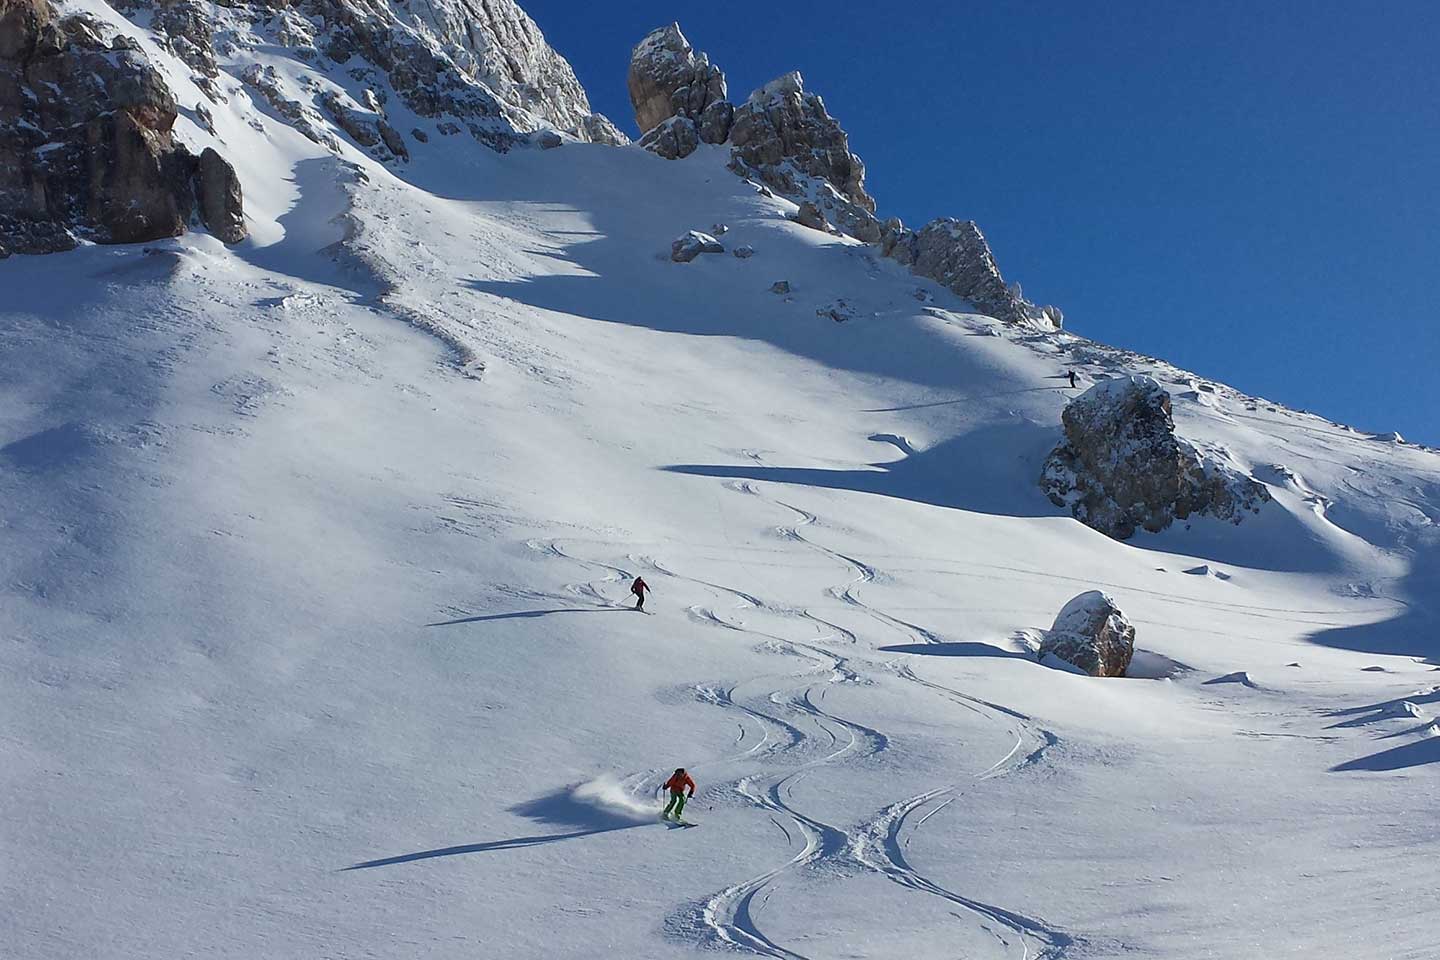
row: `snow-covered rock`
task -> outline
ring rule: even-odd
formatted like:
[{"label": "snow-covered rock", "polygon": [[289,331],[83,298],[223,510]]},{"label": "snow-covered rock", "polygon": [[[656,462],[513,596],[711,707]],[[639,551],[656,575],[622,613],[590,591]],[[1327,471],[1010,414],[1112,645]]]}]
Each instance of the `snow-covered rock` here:
[{"label": "snow-covered rock", "polygon": [[697,55],[675,22],[650,32],[633,50],[627,77],[627,88],[641,133],[648,133],[658,125],[672,118],[683,118],[695,124],[695,135],[710,143],[722,143],[728,136],[733,109],[726,100],[727,90],[724,74],[703,52]]},{"label": "snow-covered rock", "polygon": [[673,241],[671,249],[671,260],[680,263],[686,263],[693,260],[702,253],[724,253],[724,246],[717,240],[708,234],[692,230]]},{"label": "snow-covered rock", "polygon": [[1039,484],[1055,505],[1068,507],[1075,518],[1116,539],[1128,539],[1139,527],[1155,533],[1193,515],[1208,516],[1237,523],[1272,499],[1263,485],[1226,464],[1215,461],[1175,434],[1169,395],[1153,377],[1132,375],[1101,381],[1071,402],[1062,414],[1065,438],[1047,458]]},{"label": "snow-covered rock", "polygon": [[1042,660],[1054,656],[1093,677],[1124,677],[1134,654],[1135,630],[1111,597],[1100,591],[1087,591],[1070,600],[1061,611],[1040,645],[1039,656]]}]

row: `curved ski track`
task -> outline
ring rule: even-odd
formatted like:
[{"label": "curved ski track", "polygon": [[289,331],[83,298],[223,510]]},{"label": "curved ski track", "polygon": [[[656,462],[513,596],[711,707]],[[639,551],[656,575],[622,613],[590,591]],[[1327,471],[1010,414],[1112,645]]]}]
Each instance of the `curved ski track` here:
[{"label": "curved ski track", "polygon": [[[687,614],[698,623],[756,637],[766,649],[803,658],[812,665],[797,673],[760,676],[728,687],[698,683],[692,690],[697,700],[740,714],[737,747],[749,740],[746,721],[758,728],[760,737],[740,753],[711,762],[712,766],[764,758],[771,762],[793,755],[798,762],[773,773],[745,775],[732,783],[735,794],[766,814],[788,844],[801,849],[779,866],[725,888],[669,917],[665,926],[673,936],[694,942],[788,960],[811,960],[769,937],[756,921],[755,911],[769,901],[778,878],[801,869],[827,869],[842,873],[874,872],[909,890],[942,899],[969,916],[999,944],[1001,955],[1040,960],[1058,959],[1078,939],[1037,919],[951,890],[918,872],[906,859],[901,834],[915,812],[926,811],[908,830],[913,832],[956,799],[962,784],[949,784],[891,804],[850,830],[826,822],[794,805],[793,790],[811,771],[836,764],[862,762],[887,750],[891,741],[883,732],[823,709],[825,691],[834,683],[873,683],[851,665],[851,659],[825,646],[830,642],[858,645],[857,634],[808,611],[775,605],[743,590],[683,574],[650,557],[630,555],[626,560],[662,575],[691,582],[729,598],[733,609],[753,609],[811,624],[821,635],[806,642],[752,629],[701,604],[688,607]],[[924,688],[1003,728],[1015,739],[1008,753],[972,776],[978,781],[1006,775],[1036,762],[1059,740],[1022,713],[920,677],[902,659],[867,659],[866,663]],[[778,537],[824,555],[850,571],[852,577],[824,592],[912,642],[942,643],[933,632],[869,605],[856,594],[857,588],[878,578],[876,568],[806,538],[800,528],[820,522],[816,514],[765,496],[749,481],[728,481],[724,486],[794,513],[795,523],[775,528]],[[548,555],[605,571],[601,584],[627,580],[634,575],[626,568],[571,555],[556,541],[535,541],[527,545]],[[565,585],[565,591],[588,601],[613,605],[594,581]],[[663,771],[637,773],[625,779],[626,786],[640,792]],[[764,691],[751,696],[736,693],[746,686],[760,686]]]}]

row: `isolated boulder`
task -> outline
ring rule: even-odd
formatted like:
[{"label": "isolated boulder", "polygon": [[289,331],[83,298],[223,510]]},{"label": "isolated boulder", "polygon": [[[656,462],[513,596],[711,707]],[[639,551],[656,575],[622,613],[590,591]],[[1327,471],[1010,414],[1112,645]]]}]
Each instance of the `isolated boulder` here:
[{"label": "isolated boulder", "polygon": [[[82,14],[58,22],[48,0],[0,0],[0,244],[14,252],[35,254],[70,249],[82,238],[101,243],[143,242],[182,234],[196,211],[196,177],[205,182],[199,161],[171,136],[178,105],[164,81],[132,41],[122,37],[106,43],[101,22]],[[232,200],[240,202],[237,182]],[[209,177],[217,176],[212,161]],[[216,211],[229,201],[220,199]]]},{"label": "isolated boulder", "polygon": [[1065,605],[1040,645],[1039,656],[1042,661],[1052,656],[1093,677],[1124,677],[1134,654],[1135,631],[1111,597],[1100,591],[1088,591],[1077,596]]},{"label": "isolated boulder", "polygon": [[699,146],[700,140],[695,125],[689,118],[674,116],[663,121],[648,131],[639,142],[640,146],[665,159],[681,159],[693,153]]},{"label": "isolated boulder", "polygon": [[672,261],[680,263],[690,262],[703,253],[724,253],[724,247],[720,242],[710,235],[697,231],[692,230],[672,242],[671,257]]},{"label": "isolated boulder", "polygon": [[648,34],[633,50],[627,77],[627,86],[639,129],[645,134],[672,117],[682,117],[697,124],[696,136],[703,134],[707,143],[722,143],[728,134],[732,110],[726,100],[727,89],[724,74],[704,53],[697,55],[675,22]]},{"label": "isolated boulder", "polygon": [[1139,527],[1155,533],[1195,514],[1239,523],[1247,513],[1257,513],[1271,498],[1265,486],[1175,436],[1170,396],[1152,377],[1132,375],[1099,382],[1069,404],[1062,415],[1064,439],[1047,458],[1040,480],[1041,488],[1056,506],[1068,507],[1075,518],[1114,539],[1128,539]]},{"label": "isolated boulder", "polygon": [[733,249],[733,256],[739,259],[748,259],[754,256],[755,251],[753,247],[749,245],[740,245]]}]

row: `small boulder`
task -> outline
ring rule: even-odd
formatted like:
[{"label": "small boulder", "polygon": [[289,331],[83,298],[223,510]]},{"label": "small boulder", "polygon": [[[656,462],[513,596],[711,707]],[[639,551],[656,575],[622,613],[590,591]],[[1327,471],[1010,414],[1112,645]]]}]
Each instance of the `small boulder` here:
[{"label": "small boulder", "polygon": [[544,130],[539,133],[537,137],[537,143],[540,148],[545,150],[554,149],[562,146],[564,142],[562,137],[552,130]]},{"label": "small boulder", "polygon": [[779,295],[788,295],[791,291],[791,284],[787,281],[776,281],[769,289],[771,293]]},{"label": "small boulder", "polygon": [[755,254],[754,248],[748,245],[739,245],[733,251],[733,256],[739,259],[749,259]]},{"label": "small boulder", "polygon": [[712,225],[712,234],[717,237],[722,236],[729,231],[728,225],[723,223],[716,223]]},{"label": "small boulder", "polygon": [[697,231],[692,230],[673,241],[671,251],[671,260],[678,263],[686,263],[693,260],[702,253],[724,253],[724,247],[720,242],[710,235]]},{"label": "small boulder", "polygon": [[1065,605],[1040,645],[1039,656],[1042,661],[1053,656],[1093,677],[1124,677],[1134,654],[1135,631],[1111,597],[1100,591],[1088,591],[1077,596]]}]

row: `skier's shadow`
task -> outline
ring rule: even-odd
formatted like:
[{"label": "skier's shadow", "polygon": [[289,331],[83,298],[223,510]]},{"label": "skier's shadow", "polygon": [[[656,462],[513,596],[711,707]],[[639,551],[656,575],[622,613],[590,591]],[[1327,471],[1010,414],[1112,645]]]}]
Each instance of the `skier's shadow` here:
[{"label": "skier's shadow", "polygon": [[502,620],[536,618],[558,614],[569,613],[611,612],[634,608],[628,607],[595,607],[593,608],[555,608],[486,615],[480,615],[446,621],[427,623],[426,627],[448,626]]},{"label": "skier's shadow", "polygon": [[648,819],[642,820],[609,811],[577,798],[572,787],[566,787],[541,797],[511,807],[509,811],[544,824],[575,828],[566,832],[518,837],[425,850],[357,863],[342,869],[348,871],[395,865],[441,857],[515,849],[574,839],[647,825],[655,821]]}]

